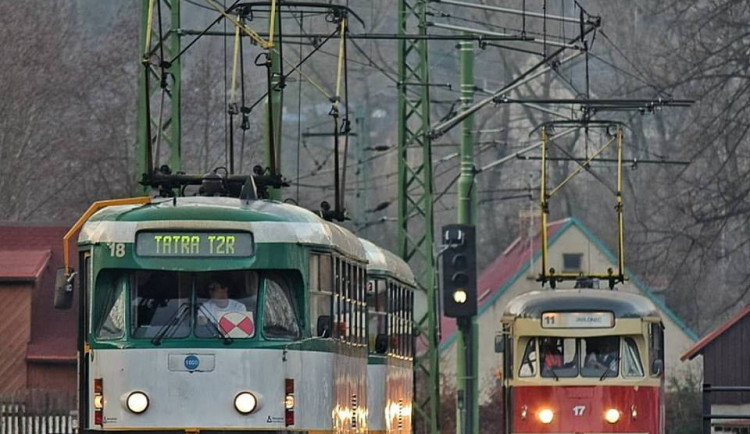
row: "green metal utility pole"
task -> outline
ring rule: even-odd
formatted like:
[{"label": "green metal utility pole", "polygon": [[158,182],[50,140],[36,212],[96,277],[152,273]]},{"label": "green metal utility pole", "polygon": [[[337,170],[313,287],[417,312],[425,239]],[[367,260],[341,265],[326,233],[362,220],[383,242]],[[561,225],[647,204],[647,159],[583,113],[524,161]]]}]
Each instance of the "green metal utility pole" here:
[{"label": "green metal utility pole", "polygon": [[[478,365],[478,324],[475,316],[468,318],[457,318],[459,332],[457,340],[457,374],[458,378],[457,433],[462,434],[477,434],[479,430],[478,393],[477,381]],[[473,114],[465,119],[461,123],[460,173],[458,184],[458,223],[476,225],[477,197],[474,185],[475,177],[473,129]],[[474,44],[470,41],[460,41],[459,46],[461,90],[460,96],[461,106],[464,111],[474,103]]]},{"label": "green metal utility pole", "polygon": [[[399,202],[398,217],[400,254],[414,269],[418,285],[426,292],[427,312],[424,317],[417,319],[416,332],[427,340],[427,351],[415,359],[415,409],[420,423],[424,425],[422,431],[432,434],[439,434],[439,357],[437,293],[435,282],[435,266],[433,208],[433,188],[431,142],[429,135],[430,119],[428,59],[427,28],[427,0],[399,0],[398,47],[398,59],[399,101],[398,108],[399,130],[398,136],[399,168]],[[420,376],[426,379],[426,384],[421,385],[418,380]],[[405,35],[417,35],[423,38],[406,38]]]},{"label": "green metal utility pole", "polygon": [[[267,120],[265,130],[265,152],[264,154],[266,167],[270,167],[274,174],[280,173],[280,160],[282,148],[282,133],[281,119],[283,104],[283,90],[280,48],[282,42],[279,33],[274,36],[275,46],[269,50],[268,57],[270,72],[270,86],[268,96],[266,102],[266,112]],[[269,188],[269,195],[271,199],[281,200],[281,189]],[[280,14],[278,10],[275,16],[275,22],[272,27],[271,18],[269,18],[269,28],[280,29]]]},{"label": "green metal utility pole", "polygon": [[[138,129],[137,180],[142,174],[152,171],[156,166],[166,163],[159,159],[163,149],[167,151],[169,158],[167,163],[173,172],[181,170],[181,118],[180,114],[181,92],[181,62],[179,58],[172,61],[180,51],[180,37],[179,30],[181,21],[179,0],[157,0],[153,3],[148,0],[142,0],[142,20],[140,44],[143,62],[148,62],[148,68],[142,66],[139,78],[138,111]],[[162,17],[169,17],[168,29],[159,29],[158,7],[162,7]],[[163,74],[159,63],[163,61],[171,61]],[[136,193],[143,193],[143,187],[136,187]],[[151,36],[147,48],[147,35]],[[164,59],[160,59],[162,47]],[[152,99],[157,103],[151,104]],[[149,84],[146,90],[147,79]]]}]

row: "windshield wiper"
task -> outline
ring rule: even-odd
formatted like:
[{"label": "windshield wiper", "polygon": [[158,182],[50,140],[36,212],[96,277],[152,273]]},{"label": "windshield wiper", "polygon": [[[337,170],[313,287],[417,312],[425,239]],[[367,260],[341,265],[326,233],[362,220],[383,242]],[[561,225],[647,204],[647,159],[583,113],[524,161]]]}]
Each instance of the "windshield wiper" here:
[{"label": "windshield wiper", "polygon": [[182,303],[174,313],[170,319],[165,325],[161,327],[157,333],[151,341],[153,345],[159,345],[164,338],[168,332],[178,325],[184,320],[186,316],[189,311],[187,302]]},{"label": "windshield wiper", "polygon": [[559,381],[559,378],[555,371],[556,368],[552,367],[554,368],[550,368],[549,370],[552,374],[555,380],[555,381]]},{"label": "windshield wiper", "polygon": [[197,303],[198,311],[203,313],[206,318],[206,322],[205,326],[210,326],[209,328],[213,330],[216,335],[222,339],[225,345],[229,345],[233,342],[232,338],[228,337],[222,331],[218,325],[218,321],[214,315],[201,303]]},{"label": "windshield wiper", "polygon": [[609,372],[617,373],[612,370],[612,362],[614,362],[615,366],[619,366],[620,357],[616,356],[614,360],[609,362],[607,365],[607,367],[604,372],[600,378],[600,382],[601,380],[602,382]]}]

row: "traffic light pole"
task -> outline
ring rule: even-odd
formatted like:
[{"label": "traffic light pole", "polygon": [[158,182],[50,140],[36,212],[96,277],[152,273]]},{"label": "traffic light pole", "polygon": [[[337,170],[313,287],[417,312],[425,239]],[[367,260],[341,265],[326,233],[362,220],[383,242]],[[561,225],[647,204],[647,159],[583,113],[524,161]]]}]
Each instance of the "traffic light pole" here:
[{"label": "traffic light pole", "polygon": [[[477,378],[478,366],[477,347],[478,325],[475,316],[457,318],[459,333],[457,341],[457,374],[458,378],[457,415],[457,434],[477,434],[479,423]],[[458,182],[458,223],[476,225],[476,191],[474,187],[475,168],[474,164],[473,121],[473,114],[462,121],[461,132],[461,157],[460,174]],[[474,44],[470,41],[460,41],[459,46],[461,86],[460,102],[463,110],[473,105],[474,93]]]}]

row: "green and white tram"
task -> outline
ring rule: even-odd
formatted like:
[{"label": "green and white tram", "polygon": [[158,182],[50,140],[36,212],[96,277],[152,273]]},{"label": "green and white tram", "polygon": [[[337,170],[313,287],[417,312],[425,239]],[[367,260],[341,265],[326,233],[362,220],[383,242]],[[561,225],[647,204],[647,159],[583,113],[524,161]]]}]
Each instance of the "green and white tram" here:
[{"label": "green and white tram", "polygon": [[369,348],[368,365],[368,387],[369,429],[371,433],[384,433],[411,432],[412,425],[413,369],[414,343],[412,335],[413,330],[414,290],[416,283],[412,272],[405,262],[390,252],[380,248],[368,241],[362,240],[368,260],[367,271],[368,276],[367,295]]},{"label": "green and white tram", "polygon": [[[177,197],[127,205],[101,206],[98,212],[87,213],[69,234],[78,229],[81,328],[79,332],[79,422],[81,431],[153,431],[194,432],[283,431],[360,433],[368,431],[368,368],[367,279],[377,288],[388,288],[387,327],[377,329],[375,341],[386,342],[384,353],[374,342],[370,358],[385,357],[389,377],[393,371],[397,379],[386,378],[388,405],[385,415],[396,414],[398,431],[410,431],[411,388],[411,313],[411,272],[401,260],[303,208],[277,202],[219,197]],[[367,260],[375,252],[387,259],[375,268],[383,274],[367,278]],[[71,285],[60,284],[55,305],[64,306],[69,299]],[[222,309],[210,308],[219,299]],[[384,382],[382,375],[373,382]]]}]

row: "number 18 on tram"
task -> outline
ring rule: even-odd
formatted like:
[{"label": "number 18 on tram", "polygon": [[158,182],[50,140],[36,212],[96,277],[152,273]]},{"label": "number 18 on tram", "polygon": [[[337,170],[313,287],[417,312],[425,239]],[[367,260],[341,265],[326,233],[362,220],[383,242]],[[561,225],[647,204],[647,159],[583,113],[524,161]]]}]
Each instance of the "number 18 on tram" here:
[{"label": "number 18 on tram", "polygon": [[496,339],[496,350],[503,353],[503,389],[506,433],[664,433],[663,388],[664,380],[663,327],[657,308],[647,299],[638,295],[614,291],[586,290],[535,291],[517,297],[508,304],[502,319],[503,332]]}]

